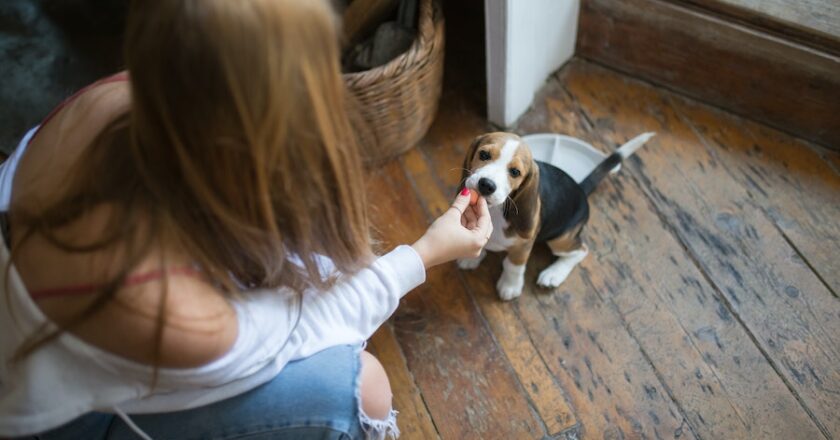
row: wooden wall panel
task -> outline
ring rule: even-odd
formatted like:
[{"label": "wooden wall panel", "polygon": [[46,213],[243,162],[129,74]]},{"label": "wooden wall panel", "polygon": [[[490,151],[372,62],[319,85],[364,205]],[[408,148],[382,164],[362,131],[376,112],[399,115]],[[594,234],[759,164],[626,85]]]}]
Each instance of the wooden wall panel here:
[{"label": "wooden wall panel", "polygon": [[673,0],[689,4],[718,13],[772,32],[780,36],[835,54],[840,54],[840,2],[835,0]]},{"label": "wooden wall panel", "polygon": [[772,36],[698,10],[660,0],[583,0],[581,10],[577,53],[583,57],[667,87],[687,95],[768,124],[833,149],[840,149],[840,58]]}]

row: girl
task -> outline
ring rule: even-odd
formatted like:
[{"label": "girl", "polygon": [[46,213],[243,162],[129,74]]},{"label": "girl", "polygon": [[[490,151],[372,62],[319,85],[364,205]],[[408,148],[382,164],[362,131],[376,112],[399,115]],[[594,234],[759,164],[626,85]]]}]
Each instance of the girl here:
[{"label": "girl", "polygon": [[0,171],[0,206],[5,246],[0,246],[3,297],[0,306],[0,436],[37,435],[41,438],[316,438],[379,438],[397,435],[389,385],[381,365],[360,346],[394,311],[403,295],[424,281],[426,268],[458,258],[477,256],[492,231],[485,201],[470,207],[465,193],[412,246],[401,246],[379,259],[372,254],[360,162],[343,104],[335,17],[325,0],[142,0],[131,6],[125,41],[127,71],[93,84],[69,99],[27,135]]}]

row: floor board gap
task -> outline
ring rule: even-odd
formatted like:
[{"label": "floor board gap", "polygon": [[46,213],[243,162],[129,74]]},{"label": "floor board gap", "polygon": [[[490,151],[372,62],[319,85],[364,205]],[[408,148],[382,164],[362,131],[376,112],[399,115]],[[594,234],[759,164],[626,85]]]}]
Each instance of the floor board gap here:
[{"label": "floor board gap", "polygon": [[831,294],[835,299],[840,299],[840,296],[825,279],[804,254],[800,250],[777,223],[772,216],[770,216],[763,208],[761,211],[778,232],[788,245],[795,251],[797,255],[809,268],[814,275]]}]

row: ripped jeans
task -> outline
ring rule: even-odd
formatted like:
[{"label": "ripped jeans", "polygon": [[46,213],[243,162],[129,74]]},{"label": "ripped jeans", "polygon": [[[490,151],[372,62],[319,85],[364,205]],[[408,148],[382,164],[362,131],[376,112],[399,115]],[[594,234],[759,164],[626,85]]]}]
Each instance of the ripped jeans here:
[{"label": "ripped jeans", "polygon": [[[158,414],[130,415],[131,419],[143,433],[154,440],[231,439],[265,440],[270,439],[332,439],[339,440],[396,438],[399,434],[396,424],[396,412],[392,410],[388,420],[372,420],[362,412],[359,395],[360,347],[346,345],[327,349],[308,358],[289,363],[272,381],[241,395],[196,409]],[[104,413],[90,413],[63,426],[29,438],[48,440],[82,439],[125,440],[140,438],[134,430],[116,415]]]}]

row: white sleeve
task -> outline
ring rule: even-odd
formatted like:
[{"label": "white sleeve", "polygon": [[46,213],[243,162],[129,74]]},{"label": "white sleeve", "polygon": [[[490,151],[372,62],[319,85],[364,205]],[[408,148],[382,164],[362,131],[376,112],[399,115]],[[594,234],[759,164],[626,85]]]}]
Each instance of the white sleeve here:
[{"label": "white sleeve", "polygon": [[300,321],[291,336],[291,342],[297,349],[291,360],[307,357],[329,347],[345,344],[356,344],[364,341],[393,314],[404,295],[425,281],[426,273],[422,260],[413,248],[404,244],[378,259],[368,267],[350,276],[341,276],[330,290],[318,292],[310,291],[304,293]]}]

